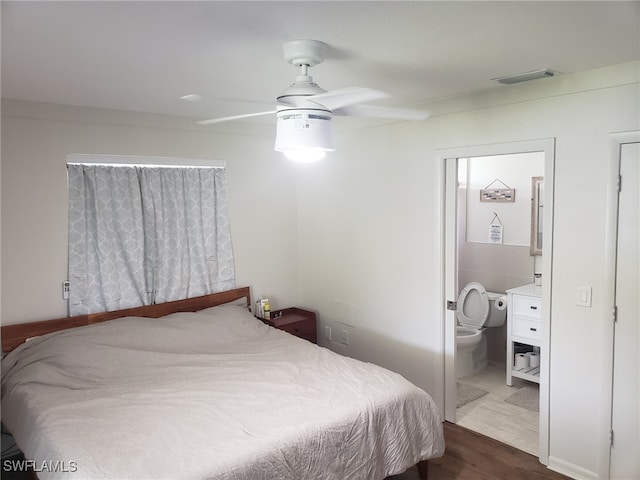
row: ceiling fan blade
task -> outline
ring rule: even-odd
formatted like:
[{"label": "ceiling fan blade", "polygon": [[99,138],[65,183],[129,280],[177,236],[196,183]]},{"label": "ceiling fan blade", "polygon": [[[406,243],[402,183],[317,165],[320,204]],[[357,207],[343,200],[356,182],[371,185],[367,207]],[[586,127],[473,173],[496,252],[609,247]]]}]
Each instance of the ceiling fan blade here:
[{"label": "ceiling fan blade", "polygon": [[404,108],[389,107],[368,105],[351,105],[331,111],[334,115],[345,116],[359,116],[383,118],[388,118],[406,120],[425,120],[430,114],[428,113],[430,112]]},{"label": "ceiling fan blade", "polygon": [[275,114],[277,110],[273,110],[269,111],[261,112],[246,114],[223,117],[206,120],[198,121],[197,124],[203,125],[207,125],[217,123],[253,117],[271,114]]},{"label": "ceiling fan blade", "polygon": [[347,106],[377,100],[389,97],[387,93],[380,91],[367,88],[355,87],[348,87],[318,94],[307,97],[306,100],[316,103],[330,110],[338,109]]}]

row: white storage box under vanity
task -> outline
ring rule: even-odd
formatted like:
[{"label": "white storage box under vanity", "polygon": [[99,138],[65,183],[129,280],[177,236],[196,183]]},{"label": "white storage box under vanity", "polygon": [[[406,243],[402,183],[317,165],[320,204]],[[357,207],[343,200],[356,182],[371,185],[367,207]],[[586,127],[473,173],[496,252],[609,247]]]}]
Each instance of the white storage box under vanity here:
[{"label": "white storage box under vanity", "polygon": [[512,377],[518,377],[533,382],[540,383],[539,353],[533,362],[530,357],[526,359],[526,365],[517,365],[518,361],[515,354],[515,343],[537,347],[538,352],[541,344],[542,306],[542,301],[541,297],[542,287],[529,284],[523,286],[507,290],[507,361],[506,384],[512,387]]}]

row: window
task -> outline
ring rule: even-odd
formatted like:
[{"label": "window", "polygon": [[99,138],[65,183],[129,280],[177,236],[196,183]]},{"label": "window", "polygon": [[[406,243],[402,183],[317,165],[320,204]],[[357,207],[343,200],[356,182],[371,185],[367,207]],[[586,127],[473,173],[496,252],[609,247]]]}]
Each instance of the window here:
[{"label": "window", "polygon": [[234,288],[235,274],[226,196],[225,172],[223,168],[88,163],[85,155],[83,163],[68,163],[69,189],[69,311],[71,316],[182,299]]}]

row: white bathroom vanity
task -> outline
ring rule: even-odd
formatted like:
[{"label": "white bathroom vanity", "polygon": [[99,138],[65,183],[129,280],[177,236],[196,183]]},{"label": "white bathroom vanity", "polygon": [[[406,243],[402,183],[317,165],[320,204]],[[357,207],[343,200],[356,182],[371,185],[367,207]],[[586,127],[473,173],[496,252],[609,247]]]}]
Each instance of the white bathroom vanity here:
[{"label": "white bathroom vanity", "polygon": [[[540,355],[542,316],[542,287],[533,283],[507,290],[507,356],[506,381],[507,385],[512,386],[512,378],[516,377],[540,384]],[[534,351],[523,355],[518,354],[516,344],[520,344],[537,348],[528,349]]]}]

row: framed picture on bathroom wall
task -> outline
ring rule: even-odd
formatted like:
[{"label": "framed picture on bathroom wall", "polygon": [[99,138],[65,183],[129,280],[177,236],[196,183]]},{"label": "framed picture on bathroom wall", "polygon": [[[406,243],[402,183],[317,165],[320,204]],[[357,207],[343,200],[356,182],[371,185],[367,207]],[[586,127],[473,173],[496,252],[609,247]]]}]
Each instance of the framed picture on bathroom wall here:
[{"label": "framed picture on bathroom wall", "polygon": [[495,244],[503,244],[503,226],[501,225],[491,224],[489,227],[489,238],[488,243]]},{"label": "framed picture on bathroom wall", "polygon": [[538,255],[542,255],[543,233],[543,214],[544,182],[544,177],[539,176],[531,178],[531,211],[530,244],[530,255],[534,256]]},{"label": "framed picture on bathroom wall", "polygon": [[492,202],[513,203],[515,200],[515,189],[480,189],[480,202]]}]

